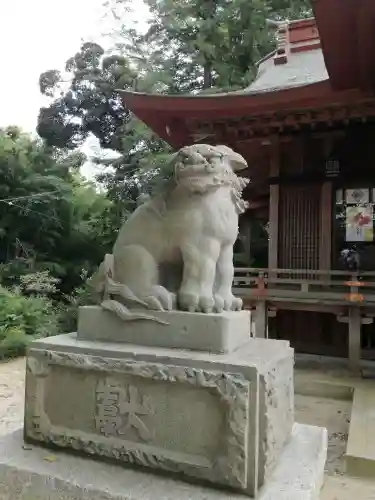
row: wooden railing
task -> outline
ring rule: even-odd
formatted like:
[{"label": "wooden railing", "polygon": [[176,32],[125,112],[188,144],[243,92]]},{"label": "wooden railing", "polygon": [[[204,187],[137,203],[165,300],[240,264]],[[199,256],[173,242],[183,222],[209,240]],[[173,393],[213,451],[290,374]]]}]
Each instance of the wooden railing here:
[{"label": "wooden railing", "polygon": [[275,269],[241,268],[237,267],[235,273],[233,287],[236,294],[251,300],[262,300],[296,302],[320,304],[340,304],[375,305],[375,272],[369,272],[351,273],[347,271],[338,271],[295,269]]}]

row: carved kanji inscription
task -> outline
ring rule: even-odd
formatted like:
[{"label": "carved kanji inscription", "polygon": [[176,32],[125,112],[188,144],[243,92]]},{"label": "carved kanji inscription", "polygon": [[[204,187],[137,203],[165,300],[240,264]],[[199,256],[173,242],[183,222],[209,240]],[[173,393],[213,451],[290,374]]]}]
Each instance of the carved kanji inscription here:
[{"label": "carved kanji inscription", "polygon": [[149,441],[152,436],[142,418],[153,413],[151,402],[149,397],[141,396],[137,387],[131,384],[121,384],[115,380],[110,378],[99,380],[96,391],[96,414],[95,421],[97,430],[106,436],[120,436],[124,435],[131,429],[135,429],[139,437],[144,441]]}]

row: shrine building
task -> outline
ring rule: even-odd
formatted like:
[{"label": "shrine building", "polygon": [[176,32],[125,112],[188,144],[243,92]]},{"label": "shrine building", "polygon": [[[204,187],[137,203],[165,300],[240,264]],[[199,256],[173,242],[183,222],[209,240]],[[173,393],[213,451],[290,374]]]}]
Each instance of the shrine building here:
[{"label": "shrine building", "polygon": [[[361,358],[375,359],[375,234],[374,230],[375,182],[374,166],[375,152],[375,0],[312,0],[315,18],[282,23],[277,32],[278,48],[259,62],[257,77],[247,89],[227,93],[177,96],[121,92],[126,106],[156,133],[176,149],[194,143],[226,144],[245,157],[249,165],[248,172],[251,182],[244,195],[251,205],[240,221],[241,242],[249,263],[236,268],[234,292],[243,297],[246,307],[254,309],[257,335],[288,339],[297,352],[349,358],[350,369],[358,372]],[[348,269],[340,257],[342,250],[354,247],[359,256],[359,276],[355,269]],[[263,252],[254,233],[254,226],[267,228]],[[252,251],[258,244],[258,252],[264,256],[260,266],[252,267]]]}]

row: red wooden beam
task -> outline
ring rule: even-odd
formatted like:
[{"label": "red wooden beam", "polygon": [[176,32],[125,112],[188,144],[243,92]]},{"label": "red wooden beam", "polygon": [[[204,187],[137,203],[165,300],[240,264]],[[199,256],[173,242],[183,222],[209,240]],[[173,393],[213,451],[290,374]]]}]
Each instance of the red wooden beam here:
[{"label": "red wooden beam", "polygon": [[366,91],[374,89],[375,83],[375,2],[372,0],[361,0],[357,7],[357,58],[359,70],[359,84],[362,89]]},{"label": "red wooden beam", "polygon": [[358,67],[356,59],[357,52],[356,45],[356,10],[360,0],[314,0],[312,4],[319,32],[325,62],[332,86],[335,90],[343,90],[357,87],[358,76]]},{"label": "red wooden beam", "polygon": [[[314,126],[314,124],[326,124],[330,125],[343,123],[347,124],[352,120],[357,120],[364,117],[375,117],[375,98],[364,102],[352,108],[348,107],[335,106],[317,111],[313,112],[305,111],[304,113],[301,111],[295,113],[286,111],[284,115],[270,115],[266,117],[255,117],[250,120],[245,118],[242,120],[228,120],[226,125],[223,129],[222,122],[210,121],[212,122],[189,121],[188,128],[190,135],[200,135],[216,140],[216,142],[230,142],[231,144],[244,145],[260,148],[270,145],[268,140],[273,131],[283,131],[287,130],[292,131],[301,130],[302,127]],[[281,140],[286,141],[291,140],[286,134]]]},{"label": "red wooden beam", "polygon": [[299,127],[326,121],[332,123],[336,120],[335,113],[342,113],[343,107],[354,111],[359,116],[373,116],[375,98],[364,100],[363,94],[357,89],[340,92],[333,92],[328,81],[303,87],[255,95],[231,94],[196,97],[139,94],[135,93],[121,92],[125,105],[129,107],[135,115],[171,145],[177,148],[193,142],[205,142],[212,143],[223,142],[233,147],[237,142],[246,140],[256,135],[267,136],[274,132],[281,133],[286,126]]},{"label": "red wooden beam", "polygon": [[293,111],[301,109],[319,109],[333,104],[338,105],[342,104],[353,105],[364,97],[356,88],[341,92],[332,91],[329,80],[309,85],[281,90],[273,92],[267,92],[251,95],[244,93],[213,94],[209,96],[176,96],[160,94],[142,94],[119,90],[125,105],[141,118],[141,114],[148,119],[167,121],[173,117],[186,120],[195,118],[205,120],[236,118],[241,118],[245,116],[264,116],[278,112]]},{"label": "red wooden beam", "polygon": [[357,88],[363,90],[371,90],[375,82],[375,67],[374,63],[375,51],[375,2],[371,0],[313,0],[313,8],[319,32],[324,57],[332,88],[338,91]]}]

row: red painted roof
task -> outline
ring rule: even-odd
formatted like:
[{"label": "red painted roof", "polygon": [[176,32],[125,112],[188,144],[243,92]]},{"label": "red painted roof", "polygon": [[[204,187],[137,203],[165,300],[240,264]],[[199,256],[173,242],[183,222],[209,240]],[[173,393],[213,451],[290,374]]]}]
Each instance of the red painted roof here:
[{"label": "red painted roof", "polygon": [[325,62],[332,87],[337,90],[356,88],[373,93],[375,86],[375,0],[313,0],[312,4],[320,36]]},{"label": "red painted roof", "polygon": [[[160,136],[176,148],[191,142],[192,136],[186,125],[187,120],[211,120],[260,116],[287,110],[291,112],[309,111],[333,104],[349,106],[368,96],[362,92],[361,81],[369,82],[375,71],[375,37],[371,38],[374,51],[373,60],[366,59],[364,55],[372,54],[371,48],[360,57],[356,43],[350,33],[357,33],[364,22],[365,12],[370,12],[364,35],[358,38],[361,47],[371,46],[369,28],[370,24],[375,29],[375,23],[371,24],[375,16],[375,0],[313,0],[316,20],[313,18],[278,24],[278,48],[259,62],[257,76],[249,87],[241,91],[211,94],[176,96],[157,94],[143,94],[120,91],[126,106]],[[357,5],[358,9],[357,15],[353,13],[352,5]],[[353,18],[357,20],[357,29],[353,31]]]}]

